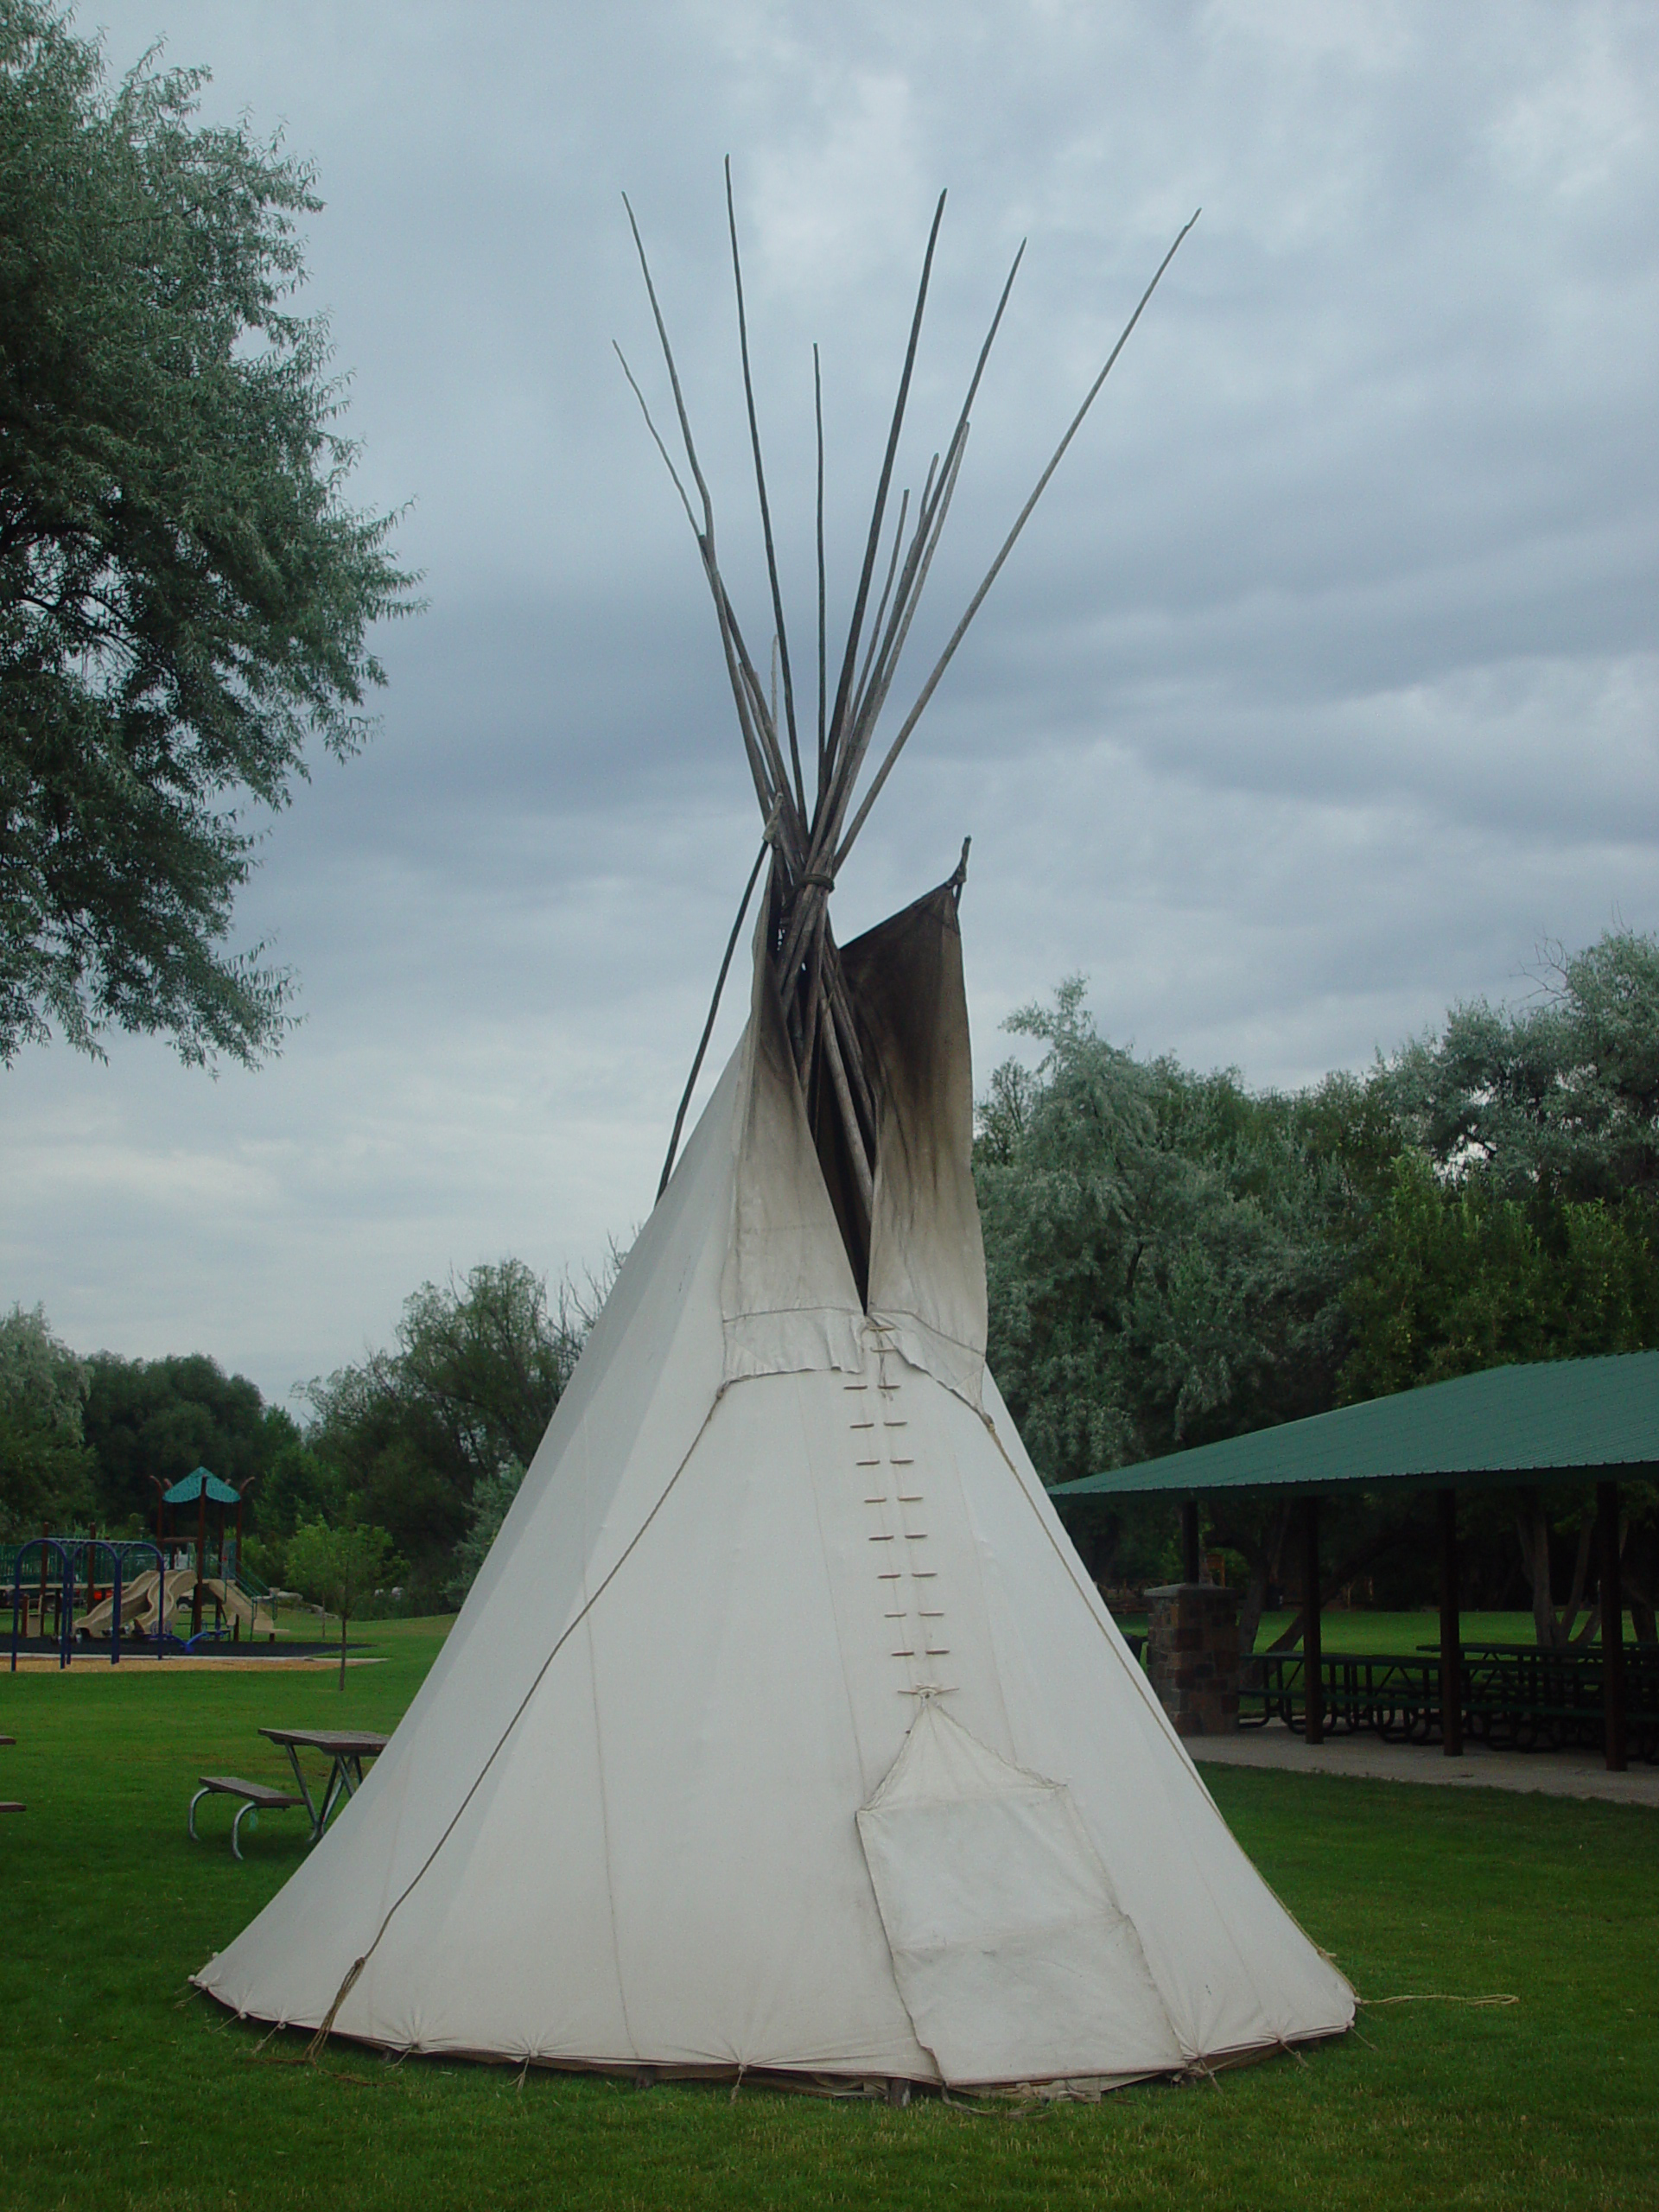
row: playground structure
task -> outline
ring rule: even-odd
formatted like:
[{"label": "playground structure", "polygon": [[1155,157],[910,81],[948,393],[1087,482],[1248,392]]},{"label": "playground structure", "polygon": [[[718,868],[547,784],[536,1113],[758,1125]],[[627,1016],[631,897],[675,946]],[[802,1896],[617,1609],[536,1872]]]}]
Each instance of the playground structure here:
[{"label": "playground structure", "polygon": [[[162,1555],[153,1541],[43,1535],[17,1546],[11,1556],[11,1670],[16,1672],[21,1643],[45,1640],[48,1611],[60,1669],[71,1665],[79,1609],[89,1613],[108,1606],[111,1663],[118,1665],[130,1609],[126,1600],[130,1560],[147,1554],[157,1562],[149,1577],[156,1580],[163,1567]],[[157,1656],[163,1655],[168,1639],[164,1632],[155,1638]],[[100,1599],[100,1584],[108,1584],[108,1599]],[[99,1575],[100,1554],[107,1563],[106,1573]],[[38,1555],[31,1567],[29,1554]]]},{"label": "playground structure", "polygon": [[[160,1571],[149,1568],[125,1589],[122,1601],[122,1630],[153,1637],[159,1624],[163,1633],[177,1637],[176,1621],[181,1606],[190,1610],[198,1579],[193,1566]],[[276,1623],[275,1600],[272,1592],[238,1579],[209,1574],[200,1579],[204,1604],[212,1603],[216,1618],[210,1634],[222,1635],[224,1623],[230,1623],[233,1640],[252,1636],[263,1626],[274,1637]],[[112,1588],[110,1595],[83,1615],[74,1631],[81,1640],[111,1637],[115,1600]]]},{"label": "playground structure", "polygon": [[[164,1656],[168,1649],[188,1653],[204,1642],[251,1640],[263,1627],[274,1644],[276,1627],[276,1593],[247,1576],[242,1566],[241,1525],[245,1484],[234,1488],[201,1466],[158,1496],[155,1538],[123,1540],[44,1532],[16,1547],[7,1560],[12,1594],[11,1668],[15,1672],[22,1643],[37,1646],[50,1636],[61,1668],[71,1665],[76,1642],[108,1642],[111,1664],[119,1664],[124,1641]],[[194,1504],[197,1531],[193,1541],[168,1530],[168,1509]],[[208,1506],[217,1511],[216,1548],[209,1550]],[[233,1539],[226,1524],[232,1505],[237,1522]]]}]

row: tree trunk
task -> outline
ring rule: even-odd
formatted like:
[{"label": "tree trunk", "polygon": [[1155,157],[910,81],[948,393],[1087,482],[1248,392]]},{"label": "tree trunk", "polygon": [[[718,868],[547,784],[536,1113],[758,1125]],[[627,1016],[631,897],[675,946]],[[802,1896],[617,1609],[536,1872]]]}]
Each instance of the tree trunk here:
[{"label": "tree trunk", "polygon": [[[1348,1582],[1395,1548],[1407,1531],[1408,1524],[1402,1523],[1377,1535],[1345,1560],[1323,1579],[1317,1598],[1322,1611]],[[1302,1643],[1307,1609],[1306,1601],[1285,1630],[1268,1648],[1274,1653],[1292,1649]]]},{"label": "tree trunk", "polygon": [[1582,1630],[1575,1632],[1580,1605],[1588,1604],[1586,1594],[1595,1528],[1593,1522],[1586,1516],[1582,1530],[1571,1593],[1564,1620],[1564,1639],[1569,1646],[1590,1642],[1599,1630],[1599,1606],[1589,1605]]},{"label": "tree trunk", "polygon": [[1564,1611],[1558,1614],[1553,1600],[1549,1522],[1538,1490],[1528,1491],[1526,1513],[1516,1513],[1516,1524],[1531,1593],[1535,1637],[1540,1649],[1567,1649],[1576,1641],[1588,1641],[1595,1630],[1593,1609],[1581,1637],[1575,1639],[1573,1632],[1585,1602],[1594,1537],[1593,1522],[1587,1517],[1581,1529],[1570,1594]]},{"label": "tree trunk", "polygon": [[346,1605],[342,1603],[340,1616],[340,1656],[338,1688],[342,1694],[346,1684],[347,1613]]},{"label": "tree trunk", "polygon": [[1551,1567],[1548,1523],[1536,1488],[1526,1493],[1526,1513],[1517,1512],[1516,1523],[1524,1567],[1531,1591],[1535,1638],[1540,1649],[1558,1649],[1560,1639],[1551,1592]]},{"label": "tree trunk", "polygon": [[1626,1560],[1623,1575],[1627,1606],[1630,1613],[1636,1638],[1638,1643],[1652,1645],[1659,1642],[1659,1622],[1656,1618],[1652,1585],[1645,1573],[1639,1573]]},{"label": "tree trunk", "polygon": [[1268,1586],[1278,1579],[1282,1549],[1291,1525],[1293,1507],[1287,1503],[1282,1505],[1270,1525],[1264,1542],[1241,1541],[1238,1534],[1218,1524],[1211,1530],[1220,1542],[1243,1554],[1250,1566],[1250,1574],[1238,1616],[1238,1648],[1242,1656],[1249,1657],[1254,1651]]}]

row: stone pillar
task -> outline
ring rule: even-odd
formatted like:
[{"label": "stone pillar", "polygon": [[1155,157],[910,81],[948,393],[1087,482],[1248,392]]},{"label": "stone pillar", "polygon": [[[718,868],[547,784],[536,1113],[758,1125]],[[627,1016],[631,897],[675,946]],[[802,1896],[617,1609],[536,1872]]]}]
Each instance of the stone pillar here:
[{"label": "stone pillar", "polygon": [[1237,1620],[1239,1592],[1212,1585],[1182,1583],[1148,1590],[1147,1673],[1157,1694],[1182,1738],[1232,1733],[1238,1726],[1240,1671]]}]

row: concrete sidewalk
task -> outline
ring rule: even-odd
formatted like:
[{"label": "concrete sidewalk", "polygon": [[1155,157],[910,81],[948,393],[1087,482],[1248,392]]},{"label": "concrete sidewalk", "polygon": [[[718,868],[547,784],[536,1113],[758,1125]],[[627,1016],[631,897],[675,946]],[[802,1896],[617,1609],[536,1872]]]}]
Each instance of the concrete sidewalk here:
[{"label": "concrete sidewalk", "polygon": [[1643,1805],[1659,1810],[1659,1768],[1640,1764],[1620,1775],[1606,1771],[1600,1753],[1577,1749],[1529,1753],[1496,1751],[1470,1744],[1460,1758],[1446,1758],[1439,1746],[1390,1744],[1370,1732],[1327,1738],[1324,1744],[1313,1749],[1280,1721],[1230,1736],[1185,1738],[1187,1751],[1200,1766],[1211,1764],[1461,1788],[1484,1788]]}]

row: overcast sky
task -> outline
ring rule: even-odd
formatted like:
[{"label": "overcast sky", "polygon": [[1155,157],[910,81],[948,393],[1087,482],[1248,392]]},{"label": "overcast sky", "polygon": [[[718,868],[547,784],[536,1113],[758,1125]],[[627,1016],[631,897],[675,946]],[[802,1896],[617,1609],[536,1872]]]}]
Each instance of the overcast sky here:
[{"label": "overcast sky", "polygon": [[[424,572],[430,611],[387,633],[382,728],[363,759],[317,772],[270,831],[238,928],[299,971],[304,1021],[275,1065],[207,1080],[155,1044],[113,1037],[103,1066],[54,1043],[0,1077],[0,1300],[40,1300],[72,1344],[146,1355],[204,1348],[276,1395],[386,1339],[415,1286],[511,1251],[555,1277],[628,1238],[649,1209],[668,1128],[759,828],[693,543],[610,350],[619,339],[657,403],[664,391],[619,194],[630,193],[655,262],[750,637],[768,637],[742,416],[719,163],[733,157],[762,418],[799,666],[812,630],[810,344],[823,347],[833,618],[848,606],[932,200],[950,191],[902,478],[915,484],[946,430],[1014,246],[1030,240],[909,663],[918,683],[1152,270],[1195,206],[1205,210],[912,741],[836,896],[842,940],[947,874],[973,834],[964,929],[979,1077],[1007,1050],[1001,1019],[1076,972],[1114,1039],[1278,1085],[1363,1064],[1465,997],[1519,995],[1541,943],[1659,926],[1659,656],[1656,652],[1659,10],[1628,5],[1052,0],[577,6],[396,0],[88,0],[77,18],[123,69],[153,40],[214,72],[204,112],[249,119],[315,162],[326,208],[308,228],[311,289],[352,378],[359,505],[404,507],[399,550]],[[739,985],[709,1072],[737,1033]]]}]

